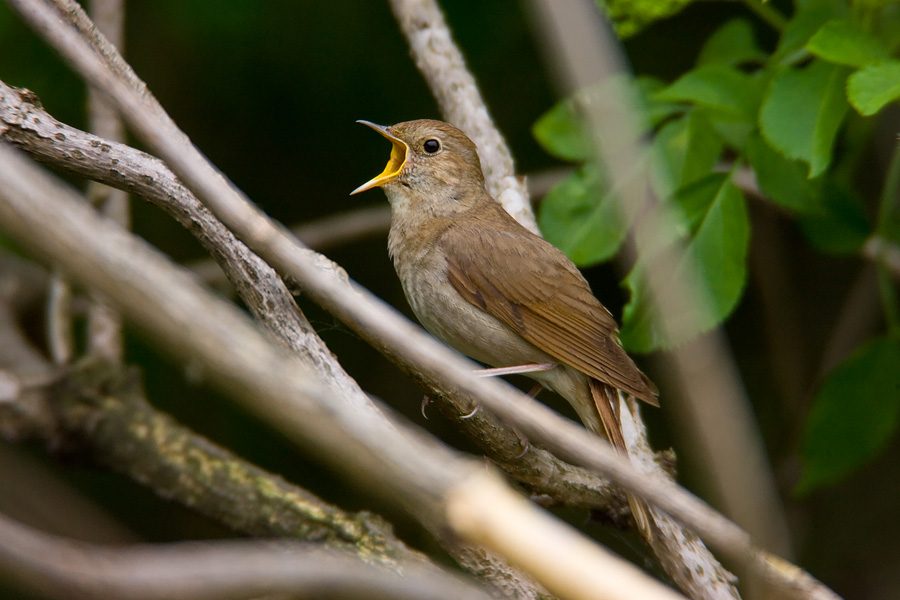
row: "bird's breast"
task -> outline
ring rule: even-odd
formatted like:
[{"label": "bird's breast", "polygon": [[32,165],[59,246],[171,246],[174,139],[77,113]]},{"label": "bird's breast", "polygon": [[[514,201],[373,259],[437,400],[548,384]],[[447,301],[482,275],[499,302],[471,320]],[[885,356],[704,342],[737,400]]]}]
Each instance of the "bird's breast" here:
[{"label": "bird's breast", "polygon": [[540,362],[553,362],[550,357],[525,340],[500,321],[463,298],[448,280],[446,258],[437,244],[414,246],[397,239],[397,234],[392,232],[389,242],[391,255],[409,305],[422,325],[437,338],[471,358],[492,366],[506,366]]}]

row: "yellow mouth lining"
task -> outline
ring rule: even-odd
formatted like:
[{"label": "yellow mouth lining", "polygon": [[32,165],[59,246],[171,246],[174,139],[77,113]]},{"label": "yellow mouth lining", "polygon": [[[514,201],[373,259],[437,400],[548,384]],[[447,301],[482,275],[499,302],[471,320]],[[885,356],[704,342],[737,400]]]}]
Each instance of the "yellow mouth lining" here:
[{"label": "yellow mouth lining", "polygon": [[399,175],[406,161],[408,149],[407,144],[398,138],[391,134],[387,127],[380,126],[366,121],[357,121],[370,127],[378,132],[392,143],[392,149],[390,158],[384,170],[379,175],[352,191],[351,195],[376,187],[384,185]]}]

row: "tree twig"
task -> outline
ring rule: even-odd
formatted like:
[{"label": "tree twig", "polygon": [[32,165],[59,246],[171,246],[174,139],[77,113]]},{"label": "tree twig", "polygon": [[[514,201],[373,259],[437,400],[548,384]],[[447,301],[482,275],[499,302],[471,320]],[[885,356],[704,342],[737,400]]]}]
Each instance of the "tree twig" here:
[{"label": "tree twig", "polygon": [[100,546],[44,534],[0,515],[0,571],[25,588],[52,598],[119,598],[131,600],[149,600],[175,598],[211,599],[244,598],[277,593],[302,593],[304,597],[328,598],[435,599],[464,598],[474,600],[489,600],[487,594],[470,584],[432,568],[408,564],[402,575],[317,547],[281,542],[200,542],[173,544],[119,546]]}]

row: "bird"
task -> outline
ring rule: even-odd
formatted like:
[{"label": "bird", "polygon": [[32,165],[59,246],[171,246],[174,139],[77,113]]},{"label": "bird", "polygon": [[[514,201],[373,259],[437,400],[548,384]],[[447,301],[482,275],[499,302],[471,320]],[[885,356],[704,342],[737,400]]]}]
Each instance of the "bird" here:
[{"label": "bird", "polygon": [[[627,457],[627,449],[621,426],[619,391],[658,407],[658,390],[622,348],[615,319],[593,294],[581,272],[563,252],[516,221],[487,191],[476,145],[456,126],[437,120],[421,119],[384,126],[361,120],[392,143],[390,158],[382,173],[352,191],[351,195],[381,186],[391,206],[391,223],[387,247],[408,303],[423,327],[443,342],[462,353],[501,372],[522,372],[566,399],[589,430],[609,440],[612,446]],[[652,534],[648,505],[630,493],[626,494],[638,529],[646,539]]]}]

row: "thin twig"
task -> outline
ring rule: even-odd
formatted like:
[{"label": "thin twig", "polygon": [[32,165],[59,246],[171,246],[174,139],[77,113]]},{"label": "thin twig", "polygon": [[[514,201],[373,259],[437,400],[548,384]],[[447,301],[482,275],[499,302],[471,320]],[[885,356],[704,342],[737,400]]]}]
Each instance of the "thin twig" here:
[{"label": "thin twig", "polygon": [[0,568],[21,586],[50,598],[118,598],[132,600],[148,600],[178,598],[208,599],[247,598],[265,594],[288,593],[318,598],[439,599],[459,598],[488,600],[489,596],[474,586],[433,568],[407,564],[403,576],[318,547],[284,542],[200,542],[172,544],[121,546],[100,546],[44,534],[0,515]]},{"label": "thin twig", "polygon": [[51,276],[47,301],[47,342],[54,364],[63,365],[68,363],[74,355],[74,328],[72,320],[72,292],[71,287],[60,271],[54,270]]}]

